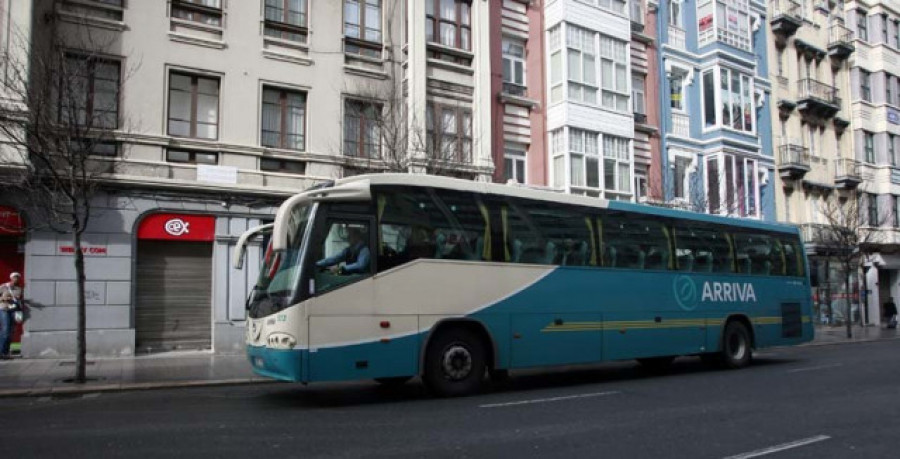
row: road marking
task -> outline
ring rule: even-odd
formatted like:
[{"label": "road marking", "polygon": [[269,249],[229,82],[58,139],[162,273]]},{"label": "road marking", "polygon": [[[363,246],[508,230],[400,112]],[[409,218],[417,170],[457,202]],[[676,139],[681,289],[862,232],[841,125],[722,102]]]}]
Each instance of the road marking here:
[{"label": "road marking", "polygon": [[724,459],[747,459],[757,457],[795,448],[830,439],[832,437],[825,435],[817,435],[819,436],[812,437],[778,445],[750,452],[744,453],[738,455],[730,456]]},{"label": "road marking", "polygon": [[564,396],[540,399],[523,400],[519,401],[480,405],[479,408],[493,408],[513,406],[542,403],[561,401],[584,398],[606,396],[621,393],[617,391],[609,391],[607,392],[593,393]]},{"label": "road marking", "polygon": [[840,363],[835,363],[837,364],[822,365],[813,367],[801,368],[789,370],[788,369],[787,373],[794,373],[799,372],[810,371],[840,367],[844,364]]}]

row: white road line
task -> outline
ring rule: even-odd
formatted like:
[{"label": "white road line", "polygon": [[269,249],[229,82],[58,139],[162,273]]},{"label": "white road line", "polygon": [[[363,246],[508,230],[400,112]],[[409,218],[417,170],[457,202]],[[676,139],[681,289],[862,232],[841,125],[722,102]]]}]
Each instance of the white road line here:
[{"label": "white road line", "polygon": [[747,459],[757,457],[795,448],[830,439],[832,437],[825,435],[817,435],[819,436],[812,437],[778,445],[750,452],[744,453],[738,455],[730,456],[724,459]]},{"label": "white road line", "polygon": [[493,408],[513,406],[561,401],[584,398],[604,396],[618,394],[621,392],[615,391],[606,392],[582,394],[539,399],[524,400],[511,402],[499,403],[480,405],[479,408]]},{"label": "white road line", "polygon": [[801,368],[789,370],[788,369],[787,373],[792,373],[817,370],[835,368],[840,367],[844,364],[840,363],[835,364],[823,365],[812,367]]}]

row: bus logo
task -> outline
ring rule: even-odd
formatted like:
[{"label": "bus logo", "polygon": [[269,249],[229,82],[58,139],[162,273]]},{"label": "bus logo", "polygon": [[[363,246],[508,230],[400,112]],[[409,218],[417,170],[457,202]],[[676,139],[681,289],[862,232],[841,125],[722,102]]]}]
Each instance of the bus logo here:
[{"label": "bus logo", "polygon": [[164,226],[164,230],[169,234],[173,236],[179,236],[189,233],[189,223],[182,220],[178,218],[174,218],[167,221]]},{"label": "bus logo", "polygon": [[757,302],[757,300],[752,283],[724,282],[705,282],[704,285],[701,301],[720,302]]},{"label": "bus logo", "polygon": [[687,311],[692,311],[698,306],[698,293],[696,283],[689,277],[684,275],[680,275],[675,278],[673,285],[675,297],[676,301],[681,308]]}]

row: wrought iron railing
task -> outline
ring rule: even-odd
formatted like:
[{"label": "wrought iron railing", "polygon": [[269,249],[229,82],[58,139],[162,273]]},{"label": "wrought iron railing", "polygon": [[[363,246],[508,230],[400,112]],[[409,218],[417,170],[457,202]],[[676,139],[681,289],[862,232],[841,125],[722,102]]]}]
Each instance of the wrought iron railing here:
[{"label": "wrought iron railing", "polygon": [[810,156],[807,148],[801,145],[792,143],[786,143],[779,146],[780,164],[782,166],[792,165],[810,167]]},{"label": "wrought iron railing", "polygon": [[835,87],[819,81],[809,78],[798,80],[798,94],[800,99],[814,98],[830,104],[840,106],[841,101],[838,95],[838,91]]},{"label": "wrought iron railing", "polygon": [[844,25],[837,23],[833,23],[829,29],[829,39],[828,46],[841,45],[848,45],[852,43],[853,37],[853,31]]},{"label": "wrought iron railing", "polygon": [[861,165],[859,161],[848,158],[840,158],[835,161],[835,177],[838,178],[846,177],[853,178],[861,178],[861,172],[860,174]]}]

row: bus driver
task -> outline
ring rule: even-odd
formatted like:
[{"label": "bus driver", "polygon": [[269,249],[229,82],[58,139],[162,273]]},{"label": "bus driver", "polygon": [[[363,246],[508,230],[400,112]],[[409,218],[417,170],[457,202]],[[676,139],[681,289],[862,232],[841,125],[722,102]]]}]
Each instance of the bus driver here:
[{"label": "bus driver", "polygon": [[[331,271],[336,274],[353,274],[364,273],[369,270],[370,256],[370,252],[368,247],[365,242],[366,238],[364,232],[359,228],[352,227],[348,228],[348,246],[333,256],[325,258],[316,262],[317,268],[326,268],[331,267]],[[340,263],[345,263],[341,267]]]}]

